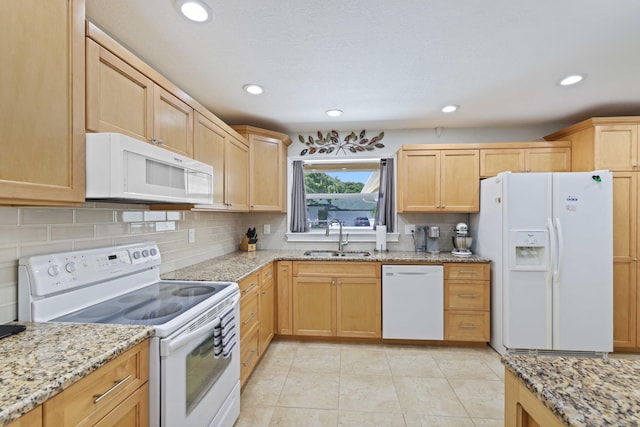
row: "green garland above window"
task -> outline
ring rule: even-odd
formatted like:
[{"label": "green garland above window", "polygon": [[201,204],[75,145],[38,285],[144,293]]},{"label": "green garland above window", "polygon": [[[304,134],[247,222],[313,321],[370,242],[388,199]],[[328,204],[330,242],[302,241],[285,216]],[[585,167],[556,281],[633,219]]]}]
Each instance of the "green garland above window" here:
[{"label": "green garland above window", "polygon": [[320,131],[317,132],[317,140],[312,136],[305,137],[301,135],[298,136],[300,142],[308,146],[308,148],[302,149],[300,156],[318,154],[329,154],[333,152],[337,155],[341,150],[346,156],[347,152],[356,153],[375,150],[377,148],[383,148],[384,144],[380,143],[384,136],[384,131],[370,139],[365,138],[366,131],[362,130],[358,136],[354,131],[350,133],[341,141],[338,131],[332,130],[325,135]]}]

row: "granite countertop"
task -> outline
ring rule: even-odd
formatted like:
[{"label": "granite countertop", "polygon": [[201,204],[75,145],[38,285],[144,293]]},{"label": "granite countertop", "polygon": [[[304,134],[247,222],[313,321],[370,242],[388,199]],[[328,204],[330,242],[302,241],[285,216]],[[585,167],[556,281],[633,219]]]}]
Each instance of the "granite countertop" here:
[{"label": "granite countertop", "polygon": [[33,409],[55,395],[152,335],[154,331],[153,327],[145,326],[94,324],[16,322],[27,327],[25,331],[0,340],[0,426],[6,425],[10,422]]},{"label": "granite countertop", "polygon": [[525,385],[536,397],[568,426],[640,426],[640,360],[578,358],[574,357],[525,356],[507,355],[502,360],[505,367],[519,379],[523,381]]},{"label": "granite countertop", "polygon": [[168,280],[233,281],[238,281],[257,271],[273,261],[286,260],[327,262],[344,261],[375,262],[385,263],[402,262],[433,264],[439,264],[453,262],[487,263],[491,260],[474,255],[467,257],[457,257],[448,252],[444,252],[437,255],[404,251],[390,252],[378,252],[370,251],[372,256],[362,257],[349,256],[346,250],[347,256],[337,257],[312,257],[304,255],[305,250],[259,250],[252,252],[235,252],[218,257],[171,272],[162,274],[162,278]]}]

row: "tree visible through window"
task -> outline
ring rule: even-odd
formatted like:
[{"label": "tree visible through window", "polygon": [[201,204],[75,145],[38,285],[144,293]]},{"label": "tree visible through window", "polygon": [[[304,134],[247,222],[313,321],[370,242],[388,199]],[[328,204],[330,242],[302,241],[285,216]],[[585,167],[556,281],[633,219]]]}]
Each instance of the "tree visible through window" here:
[{"label": "tree visible through window", "polygon": [[344,227],[355,227],[359,229],[373,229],[377,205],[379,181],[379,163],[376,159],[370,162],[353,164],[304,164],[305,180],[306,202],[309,225],[310,230],[326,228],[327,220],[338,219]]}]

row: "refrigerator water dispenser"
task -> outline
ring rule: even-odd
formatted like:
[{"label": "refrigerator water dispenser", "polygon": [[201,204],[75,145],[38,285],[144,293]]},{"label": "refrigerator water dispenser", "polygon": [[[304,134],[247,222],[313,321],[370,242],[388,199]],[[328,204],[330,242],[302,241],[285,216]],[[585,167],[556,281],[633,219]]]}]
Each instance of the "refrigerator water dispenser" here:
[{"label": "refrigerator water dispenser", "polygon": [[547,234],[546,230],[511,230],[511,270],[533,271],[548,270],[547,238]]}]

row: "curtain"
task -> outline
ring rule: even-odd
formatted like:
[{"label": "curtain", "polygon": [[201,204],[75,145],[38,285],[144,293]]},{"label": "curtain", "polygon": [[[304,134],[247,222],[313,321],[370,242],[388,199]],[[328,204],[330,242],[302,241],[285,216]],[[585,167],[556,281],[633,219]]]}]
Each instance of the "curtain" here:
[{"label": "curtain", "polygon": [[307,212],[306,205],[306,198],[304,180],[303,162],[299,160],[293,162],[292,186],[291,197],[291,217],[290,232],[307,232],[308,230]]},{"label": "curtain", "polygon": [[375,225],[386,225],[387,231],[390,232],[395,232],[395,221],[394,208],[395,192],[394,169],[394,160],[390,158],[388,159],[381,159],[380,164],[380,177],[378,199],[377,209],[375,221]]}]

